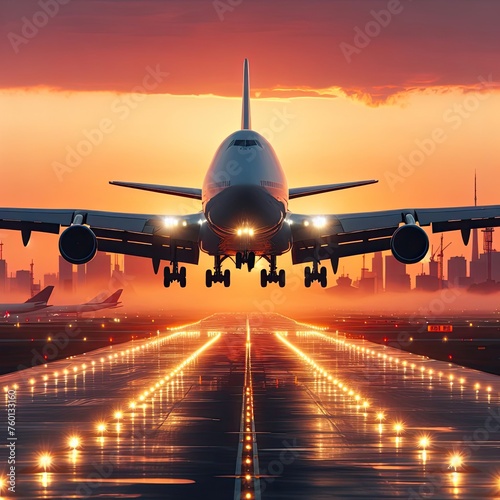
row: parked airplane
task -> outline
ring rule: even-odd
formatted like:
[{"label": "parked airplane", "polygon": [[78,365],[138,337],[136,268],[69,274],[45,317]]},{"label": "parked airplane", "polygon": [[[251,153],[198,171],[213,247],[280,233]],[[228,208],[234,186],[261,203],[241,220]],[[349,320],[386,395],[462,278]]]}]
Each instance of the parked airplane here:
[{"label": "parked airplane", "polygon": [[4,318],[8,318],[11,314],[20,314],[27,313],[50,307],[47,302],[55,286],[48,286],[23,303],[10,303],[0,304],[0,314],[2,314]]},{"label": "parked airplane", "polygon": [[179,263],[198,264],[200,250],[214,257],[214,268],[206,270],[206,286],[220,282],[230,286],[230,271],[222,269],[222,263],[231,258],[239,270],[245,264],[250,272],[258,257],[269,262],[269,271],[261,269],[261,286],[276,282],[285,287],[285,271],[277,269],[277,257],[291,251],[293,264],[312,263],[305,268],[304,282],[306,287],[318,280],[323,288],[327,286],[327,268],[319,266],[322,261],[329,259],[335,274],[341,257],[390,250],[399,261],[409,264],[418,262],[425,257],[429,246],[428,236],[421,226],[431,226],[433,232],[460,230],[466,245],[472,228],[500,226],[500,206],[464,207],[420,209],[408,208],[375,212],[322,215],[300,215],[289,212],[288,203],[291,199],[376,183],[372,180],[293,188],[288,188],[285,175],[270,143],[261,135],[251,129],[250,106],[249,65],[245,59],[243,78],[242,128],[227,137],[219,147],[209,168],[201,189],[116,181],[110,183],[115,185],[201,200],[203,210],[194,214],[173,216],[107,212],[82,209],[26,209],[0,208],[0,228],[21,230],[23,244],[27,244],[33,231],[59,234],[61,226],[66,227],[59,239],[59,252],[71,264],[85,264],[99,251],[139,256],[151,259],[156,274],[162,260],[170,262],[164,269],[164,287],[177,280],[183,288],[186,284],[186,267],[179,267]]},{"label": "parked airplane", "polygon": [[119,299],[124,289],[119,289],[109,296],[103,299],[101,295],[99,295],[87,302],[82,304],[69,305],[53,306],[48,307],[45,312],[49,315],[72,314],[77,314],[96,311],[104,309],[120,307],[121,303]]}]

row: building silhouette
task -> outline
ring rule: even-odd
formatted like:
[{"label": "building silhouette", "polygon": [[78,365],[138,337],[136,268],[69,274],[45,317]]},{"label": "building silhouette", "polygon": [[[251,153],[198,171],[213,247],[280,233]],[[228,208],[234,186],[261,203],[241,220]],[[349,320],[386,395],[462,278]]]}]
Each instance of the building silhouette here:
[{"label": "building silhouette", "polygon": [[59,285],[61,289],[65,292],[71,293],[73,290],[73,265],[67,261],[61,256],[59,256]]},{"label": "building silhouette", "polygon": [[147,285],[153,283],[157,283],[158,278],[154,273],[151,259],[134,256],[126,255],[124,257],[124,278],[128,284],[129,284],[133,287],[137,285]]},{"label": "building silhouette", "polygon": [[410,276],[406,272],[406,265],[400,262],[392,255],[387,255],[385,258],[385,292],[401,292],[410,290]]},{"label": "building silhouette", "polygon": [[11,285],[11,290],[16,292],[31,296],[31,272],[28,270],[17,270],[14,278],[12,278]]},{"label": "building silhouette", "polygon": [[437,275],[432,275],[423,273],[416,276],[416,289],[420,291],[431,292],[439,290],[439,279]]},{"label": "building silhouette", "polygon": [[372,274],[375,279],[375,293],[381,293],[383,290],[383,259],[382,252],[377,252],[373,254],[372,263]]},{"label": "building silhouette", "polygon": [[43,286],[45,287],[50,286],[56,286],[58,285],[57,274],[55,273],[48,273],[44,274],[43,282]]},{"label": "building silhouette", "polygon": [[447,275],[448,277],[448,286],[459,287],[464,281],[467,276],[467,263],[465,257],[461,256],[455,256],[448,259],[447,265],[448,271]]},{"label": "building silhouette", "polygon": [[107,287],[111,277],[111,256],[103,252],[97,252],[94,258],[86,264],[86,284],[95,287]]},{"label": "building silhouette", "polygon": [[0,292],[4,292],[7,291],[8,287],[7,272],[7,264],[5,260],[4,259],[0,259]]},{"label": "building silhouette", "polygon": [[[477,284],[485,282],[488,280],[488,254],[482,253],[477,261],[471,261],[470,266],[470,276],[472,284]],[[490,253],[491,263],[491,279],[494,281],[500,281],[500,252],[494,250]]]}]

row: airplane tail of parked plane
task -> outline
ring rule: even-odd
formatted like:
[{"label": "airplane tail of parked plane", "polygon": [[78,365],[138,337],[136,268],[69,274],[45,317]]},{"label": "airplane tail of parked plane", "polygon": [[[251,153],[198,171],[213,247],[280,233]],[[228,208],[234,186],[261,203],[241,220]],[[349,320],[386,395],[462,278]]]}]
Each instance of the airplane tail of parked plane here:
[{"label": "airplane tail of parked plane", "polygon": [[107,297],[102,293],[101,293],[87,302],[85,303],[90,305],[101,304],[117,303],[123,291],[123,289],[119,289],[109,296]]},{"label": "airplane tail of parked plane", "polygon": [[117,304],[119,303],[119,299],[123,291],[123,289],[120,289],[116,291],[102,302],[104,304]]},{"label": "airplane tail of parked plane", "polygon": [[24,302],[27,303],[48,302],[49,299],[52,292],[54,288],[54,286],[47,286],[42,290],[38,293],[29,299]]}]

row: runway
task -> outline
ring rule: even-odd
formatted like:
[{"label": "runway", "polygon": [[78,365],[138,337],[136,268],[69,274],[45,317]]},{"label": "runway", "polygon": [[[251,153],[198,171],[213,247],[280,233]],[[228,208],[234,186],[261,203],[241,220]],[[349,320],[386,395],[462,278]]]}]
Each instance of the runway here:
[{"label": "runway", "polygon": [[[438,498],[465,499],[500,498],[500,388],[499,377],[360,340],[345,338],[344,332],[317,325],[305,325],[280,315],[215,315],[176,329],[161,327],[154,339],[132,341],[0,377],[4,395],[4,451],[0,457],[3,473],[2,498],[29,499],[110,498],[165,499],[343,499]],[[8,490],[8,461],[15,450],[15,493]]]}]

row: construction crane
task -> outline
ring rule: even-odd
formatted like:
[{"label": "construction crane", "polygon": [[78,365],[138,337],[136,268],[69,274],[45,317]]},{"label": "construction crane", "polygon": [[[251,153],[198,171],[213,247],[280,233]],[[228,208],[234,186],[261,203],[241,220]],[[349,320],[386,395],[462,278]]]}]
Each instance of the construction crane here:
[{"label": "construction crane", "polygon": [[451,244],[451,242],[447,244],[447,245],[443,247],[443,234],[441,234],[439,253],[437,254],[438,260],[438,270],[439,284],[439,288],[442,289],[443,288],[444,270],[444,250],[448,248]]}]

